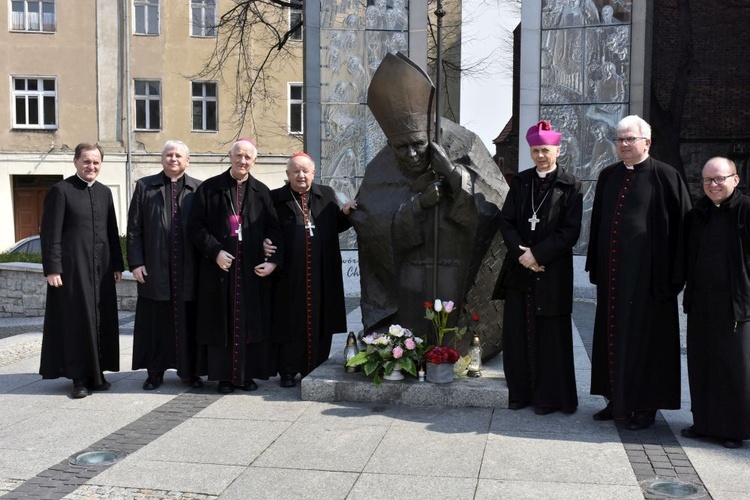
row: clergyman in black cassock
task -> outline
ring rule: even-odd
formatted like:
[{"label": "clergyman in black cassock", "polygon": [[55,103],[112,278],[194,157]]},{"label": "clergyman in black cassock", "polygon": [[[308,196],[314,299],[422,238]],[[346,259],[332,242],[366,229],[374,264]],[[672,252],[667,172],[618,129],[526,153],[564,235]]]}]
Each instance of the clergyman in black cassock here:
[{"label": "clergyman in black cassock", "polygon": [[341,256],[338,234],[352,226],[346,216],[356,203],[349,200],[341,210],[331,187],[314,183],[315,165],[311,157],[304,153],[297,153],[288,160],[286,172],[289,183],[271,192],[284,240],[284,267],[274,274],[274,315],[272,337],[277,346],[279,382],[284,387],[294,387],[297,373],[303,377],[329,358],[333,333],[346,332],[346,319]]},{"label": "clergyman in black cassock", "polygon": [[688,215],[687,228],[688,239],[687,282],[684,297],[684,307],[687,314],[687,352],[693,425],[682,430],[682,435],[688,437],[710,436],[721,440],[726,448],[742,447],[742,441],[750,438],[750,266],[750,198],[735,189],[739,183],[736,166],[730,159],[717,157],[708,161],[702,170],[703,186],[706,197],[700,199]]},{"label": "clergyman in black cassock", "polygon": [[[208,379],[219,381],[217,389],[222,393],[232,392],[236,386],[246,391],[258,389],[254,378],[267,379],[272,373],[269,348],[272,285],[269,276],[283,260],[283,245],[276,215],[268,188],[250,175],[250,170],[257,157],[257,149],[250,139],[239,139],[230,150],[231,166],[229,170],[202,183],[196,192],[190,217],[189,234],[201,257],[199,266],[197,335],[200,343],[207,345],[207,365]],[[265,237],[278,243],[279,251],[265,261],[262,244]]]},{"label": "clergyman in black cassock", "polygon": [[80,144],[76,147],[74,158],[76,174],[54,185],[45,198],[40,234],[41,238],[43,269],[48,283],[42,346],[40,373],[45,379],[65,377],[73,380],[72,398],[87,397],[89,390],[107,390],[110,386],[103,376],[103,371],[119,371],[119,328],[115,284],[120,281],[124,266],[111,190],[96,180],[102,166],[103,154],[98,145]]},{"label": "clergyman in black cassock", "polygon": [[678,409],[680,405],[680,347],[677,296],[684,284],[684,218],[690,207],[690,198],[685,184],[677,169],[649,157],[651,129],[645,121],[634,115],[623,118],[618,124],[616,143],[620,161],[603,169],[599,175],[592,209],[590,237],[586,265],[591,283],[597,285],[597,304],[593,339],[591,393],[609,399],[607,406],[593,416],[595,420],[627,419],[626,428],[634,431],[652,426],[657,409]]},{"label": "clergyman in black cassock", "polygon": [[571,316],[573,301],[573,248],[580,235],[582,212],[581,182],[572,175],[562,170],[557,164],[561,134],[553,129],[549,122],[543,121],[529,128],[526,136],[536,168],[524,170],[512,178],[509,192],[500,214],[500,230],[508,248],[492,299],[505,299],[503,318],[503,362],[509,394],[509,409],[520,409],[532,404],[537,414],[544,415],[559,410],[569,414],[575,412],[578,404],[575,375]]},{"label": "clergyman in black cassock", "polygon": [[132,370],[147,369],[149,375],[143,385],[144,390],[155,390],[161,385],[165,370],[175,368],[179,377],[191,387],[202,387],[198,366],[199,358],[195,331],[196,323],[196,301],[197,259],[195,248],[187,235],[187,222],[194,195],[201,182],[185,174],[189,161],[189,148],[181,141],[167,141],[162,152],[162,172],[142,178],[136,184],[129,210],[127,236],[128,264],[137,283],[138,293],[134,330]]}]

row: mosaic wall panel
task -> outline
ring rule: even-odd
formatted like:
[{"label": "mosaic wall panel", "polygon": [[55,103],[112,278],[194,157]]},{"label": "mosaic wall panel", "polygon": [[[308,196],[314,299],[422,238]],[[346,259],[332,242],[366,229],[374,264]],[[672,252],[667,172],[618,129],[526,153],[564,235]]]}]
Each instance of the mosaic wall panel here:
[{"label": "mosaic wall panel", "polygon": [[575,253],[585,253],[588,242],[591,206],[597,177],[603,167],[617,160],[614,140],[616,123],[629,113],[629,100],[631,27],[630,23],[631,1],[615,0],[542,0],[542,11],[540,90],[540,119],[550,120],[563,134],[559,164],[584,182],[584,216],[582,233]]},{"label": "mosaic wall panel", "polygon": [[[366,106],[367,86],[385,54],[400,51],[408,55],[408,0],[369,0],[365,1],[337,0],[321,0],[320,60],[321,104],[321,158],[319,168],[322,183],[332,186],[341,201],[353,198],[356,194],[367,164],[386,143],[383,133]],[[342,249],[357,248],[353,231],[342,234]]]}]

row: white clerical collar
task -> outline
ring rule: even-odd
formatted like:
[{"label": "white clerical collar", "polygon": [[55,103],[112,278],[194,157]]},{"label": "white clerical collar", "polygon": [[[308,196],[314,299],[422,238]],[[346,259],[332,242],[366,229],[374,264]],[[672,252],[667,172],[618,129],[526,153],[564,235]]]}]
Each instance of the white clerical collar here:
[{"label": "white clerical collar", "polygon": [[545,172],[541,172],[537,170],[536,171],[537,174],[539,178],[545,178],[546,176],[555,172],[557,167],[556,168],[556,164],[551,170]]},{"label": "white clerical collar", "polygon": [[87,184],[87,187],[91,187],[96,181],[97,180],[89,181],[91,182],[85,180],[82,178],[76,173],[76,176],[83,182]]},{"label": "white clerical collar", "polygon": [[230,170],[230,176],[239,184],[243,183],[244,182],[249,178],[249,174],[245,176],[245,178],[241,180],[237,179]]}]

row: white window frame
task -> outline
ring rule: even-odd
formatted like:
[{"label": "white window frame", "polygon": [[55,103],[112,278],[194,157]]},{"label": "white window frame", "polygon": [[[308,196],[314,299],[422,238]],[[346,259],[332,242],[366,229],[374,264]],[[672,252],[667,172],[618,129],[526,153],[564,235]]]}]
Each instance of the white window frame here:
[{"label": "white window frame", "polygon": [[[54,130],[58,129],[58,104],[59,100],[57,91],[58,87],[57,82],[57,77],[53,76],[31,76],[15,75],[11,77],[12,111],[12,129],[29,129]],[[54,97],[54,123],[49,124],[45,123],[45,98]],[[37,90],[16,90],[16,81],[23,80],[27,82],[25,87],[28,87],[28,81],[37,80]],[[29,105],[36,99],[37,113],[37,123],[28,123],[29,115]],[[19,98],[23,98],[24,114],[26,118],[26,123],[18,123],[18,102]],[[54,90],[44,90],[44,81],[50,81],[54,82]]]},{"label": "white window frame", "polygon": [[[217,0],[189,0],[191,17],[190,31],[192,37],[209,38],[216,38],[218,20],[217,13]],[[201,19],[196,19],[196,9],[199,13]],[[196,29],[201,31],[196,34]]]},{"label": "white window frame", "polygon": [[[301,1],[298,8],[288,8],[288,23],[289,29],[291,29],[294,24],[296,24],[297,20],[303,18],[303,7]],[[299,41],[303,41],[304,37],[304,24],[299,29],[290,34],[289,40]],[[293,4],[297,2],[292,1]]]},{"label": "white window frame", "polygon": [[[160,79],[134,79],[133,84],[133,94],[135,101],[135,130],[140,131],[157,131],[162,130],[163,124],[162,99],[163,91]],[[150,111],[151,107],[150,104],[154,101],[158,101],[159,108],[158,127],[151,126],[152,119]],[[145,115],[146,127],[138,127],[138,105],[139,101],[145,104]],[[146,83],[145,94],[137,94],[137,83]],[[150,84],[154,83],[158,84],[158,93],[155,98],[150,92]]]},{"label": "white window frame", "polygon": [[[35,0],[30,3],[36,4],[37,11],[29,11],[29,4],[30,0],[11,0],[9,4],[9,16],[8,18],[10,31],[17,31],[47,33],[52,33],[56,32],[56,20],[57,12],[55,0]],[[18,23],[14,23],[13,18],[17,11],[13,10],[14,4],[23,4],[23,11],[21,14],[24,18]],[[45,6],[52,6],[52,23],[45,23]],[[36,21],[36,28],[32,22],[34,16]],[[49,30],[44,28],[51,25]]]},{"label": "white window frame", "polygon": [[[194,81],[189,83],[191,84],[191,116],[192,130],[196,132],[217,132],[219,123],[218,120],[218,85],[216,81]],[[201,128],[196,128],[193,112],[193,109],[196,103],[201,103],[201,113],[202,121]],[[209,114],[207,108],[210,102],[215,103],[214,110],[214,116],[215,128],[211,129],[207,127],[207,118]],[[207,95],[206,89],[206,85],[214,85],[214,96]],[[201,95],[194,95],[194,85],[201,85]]]},{"label": "white window frame", "polygon": [[[288,133],[294,135],[300,135],[304,133],[304,93],[303,84],[300,82],[289,82],[288,85]],[[300,130],[292,130],[292,124],[293,106],[299,106]],[[299,88],[301,97],[298,99],[292,99],[292,88]]]},{"label": "white window frame", "polygon": [[[161,9],[161,0],[133,0],[133,33],[137,35],[154,36],[158,36],[160,33]],[[155,32],[150,32],[149,28],[151,17],[150,12],[153,12],[153,7],[156,7],[156,25]],[[138,32],[138,25],[139,11],[143,20],[144,32]]]}]

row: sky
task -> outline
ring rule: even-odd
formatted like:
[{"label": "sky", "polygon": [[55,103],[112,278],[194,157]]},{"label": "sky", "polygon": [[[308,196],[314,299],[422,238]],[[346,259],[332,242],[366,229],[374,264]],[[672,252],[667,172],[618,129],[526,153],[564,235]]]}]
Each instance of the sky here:
[{"label": "sky", "polygon": [[512,32],[520,21],[520,12],[515,12],[504,4],[509,3],[504,0],[463,0],[462,54],[462,64],[467,67],[485,59],[483,75],[462,75],[461,88],[461,124],[478,135],[486,145],[491,154],[495,154],[495,148],[492,142],[500,133],[512,115]]}]

